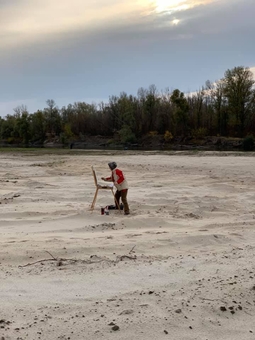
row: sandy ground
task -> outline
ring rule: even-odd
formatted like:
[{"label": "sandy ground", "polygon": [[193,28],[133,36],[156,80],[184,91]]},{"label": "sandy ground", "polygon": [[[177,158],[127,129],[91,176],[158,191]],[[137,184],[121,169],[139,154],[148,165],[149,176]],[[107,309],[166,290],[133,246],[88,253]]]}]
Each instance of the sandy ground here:
[{"label": "sandy ground", "polygon": [[[29,152],[25,153],[0,153],[0,243],[0,340],[49,339],[129,339],[216,340],[220,339],[239,340],[255,339],[255,190],[255,159],[253,155],[238,157],[233,154],[223,157],[216,153],[180,154],[172,155],[147,153],[102,155],[88,153],[56,155]],[[116,161],[126,174],[130,187],[128,196],[131,210],[131,216],[125,216],[117,211],[111,211],[109,216],[100,216],[100,207],[112,203],[111,192],[100,191],[94,213],[88,211],[95,191],[90,165],[95,165],[98,177],[109,175],[107,163],[112,160]]]}]

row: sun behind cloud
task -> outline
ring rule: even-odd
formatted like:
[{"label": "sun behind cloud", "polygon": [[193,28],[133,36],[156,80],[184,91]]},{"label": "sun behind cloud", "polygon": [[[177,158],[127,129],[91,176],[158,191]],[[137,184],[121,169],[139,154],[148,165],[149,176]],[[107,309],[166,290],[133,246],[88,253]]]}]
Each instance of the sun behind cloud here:
[{"label": "sun behind cloud", "polygon": [[175,18],[172,22],[172,25],[178,25],[180,22],[180,20],[176,19]]},{"label": "sun behind cloud", "polygon": [[[135,24],[140,27],[144,25],[145,29],[153,22],[156,16],[161,16],[162,14],[171,15],[200,5],[204,5],[219,0],[131,0],[127,2],[116,0],[97,0],[93,1],[75,0],[30,0],[8,1],[8,5],[2,6],[0,1],[0,29],[1,33],[0,46],[0,51],[4,50],[8,52],[10,48],[18,48],[16,46],[37,44],[40,41],[47,41],[71,33],[81,32],[85,36],[93,36],[99,32],[107,30],[119,30],[124,27],[130,27]],[[179,22],[175,15],[169,19],[168,25],[177,26]],[[160,29],[165,22],[157,24]]]}]

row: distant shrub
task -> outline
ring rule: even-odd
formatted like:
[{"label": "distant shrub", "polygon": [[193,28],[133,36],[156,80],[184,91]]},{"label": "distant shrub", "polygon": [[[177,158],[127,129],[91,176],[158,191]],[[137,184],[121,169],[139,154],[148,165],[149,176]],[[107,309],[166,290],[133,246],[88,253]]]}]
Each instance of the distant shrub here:
[{"label": "distant shrub", "polygon": [[173,137],[172,133],[167,130],[166,132],[165,130],[164,139],[165,142],[170,142],[173,138]]},{"label": "distant shrub", "polygon": [[66,138],[70,138],[74,136],[73,135],[70,124],[66,123],[64,126],[64,133],[66,137]]},{"label": "distant shrub", "polygon": [[207,129],[205,128],[200,128],[192,130],[192,134],[193,138],[198,139],[202,139],[206,137],[207,133]]},{"label": "distant shrub", "polygon": [[85,141],[86,140],[86,136],[80,132],[79,134],[79,138],[81,141]]},{"label": "distant shrub", "polygon": [[254,137],[251,135],[246,137],[243,140],[243,150],[246,151],[252,151],[254,148]]},{"label": "distant shrub", "polygon": [[9,144],[13,144],[14,142],[14,138],[12,137],[8,137],[7,140],[8,145]]},{"label": "distant shrub", "polygon": [[135,134],[134,134],[129,126],[125,126],[120,130],[118,131],[120,138],[121,142],[124,143],[135,143],[136,141],[136,139]]},{"label": "distant shrub", "polygon": [[150,131],[149,134],[150,137],[153,137],[158,135],[158,132],[156,131]]},{"label": "distant shrub", "polygon": [[114,144],[115,142],[115,140],[113,139],[109,139],[107,142],[108,145]]},{"label": "distant shrub", "polygon": [[59,141],[64,145],[66,145],[68,140],[67,135],[66,137],[65,133],[61,133],[60,136],[60,140]]}]

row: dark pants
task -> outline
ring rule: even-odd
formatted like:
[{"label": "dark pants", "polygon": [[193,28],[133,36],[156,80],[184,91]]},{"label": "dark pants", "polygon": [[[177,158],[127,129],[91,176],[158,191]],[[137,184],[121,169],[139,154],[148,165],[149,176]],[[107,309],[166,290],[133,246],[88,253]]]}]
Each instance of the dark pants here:
[{"label": "dark pants", "polygon": [[124,211],[125,213],[129,213],[129,206],[127,201],[127,197],[128,189],[123,190],[119,191],[117,190],[115,194],[115,198],[119,206],[120,199],[120,197],[124,206]]}]

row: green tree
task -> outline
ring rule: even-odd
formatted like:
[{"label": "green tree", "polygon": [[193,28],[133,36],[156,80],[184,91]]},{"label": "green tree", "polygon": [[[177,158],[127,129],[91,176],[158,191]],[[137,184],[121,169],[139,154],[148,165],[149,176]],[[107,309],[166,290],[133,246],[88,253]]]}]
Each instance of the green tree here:
[{"label": "green tree", "polygon": [[38,141],[42,143],[43,143],[46,138],[46,118],[44,112],[40,110],[38,110],[38,111],[31,115],[31,137],[32,141]]},{"label": "green tree", "polygon": [[76,102],[73,106],[74,111],[74,115],[72,119],[69,123],[71,124],[71,128],[72,132],[76,135],[89,133],[92,134],[97,134],[98,129],[98,125],[101,123],[98,120],[97,114],[97,110],[96,105],[83,102]]},{"label": "green tree", "polygon": [[162,92],[159,98],[158,112],[155,126],[155,130],[157,130],[159,134],[164,134],[166,130],[170,131],[175,132],[176,128],[176,124],[174,116],[174,105],[171,100],[171,96],[172,94],[168,88],[163,92]]},{"label": "green tree", "polygon": [[16,136],[16,120],[14,116],[12,115],[7,115],[5,119],[2,121],[1,126],[1,132],[0,130],[1,139],[7,139]]},{"label": "green tree", "polygon": [[228,69],[225,73],[224,80],[223,78],[224,86],[224,94],[226,97],[229,109],[230,114],[235,118],[235,123],[236,129],[241,137],[244,135],[244,130],[246,125],[249,121],[251,117],[252,109],[251,111],[255,96],[255,92],[253,87],[255,83],[254,81],[253,74],[250,69],[245,67],[240,66],[232,69]]},{"label": "green tree", "polygon": [[47,132],[53,135],[57,135],[58,136],[61,132],[62,131],[61,126],[62,126],[61,122],[61,118],[58,107],[56,105],[55,101],[51,99],[46,101],[47,105],[48,105],[44,110],[45,117],[46,121],[46,128]]},{"label": "green tree", "polygon": [[207,88],[209,92],[210,98],[210,104],[214,113],[215,113],[215,120],[214,118],[215,126],[215,130],[216,134],[224,136],[228,134],[229,114],[228,106],[227,104],[227,100],[225,96],[225,89],[224,91],[225,85],[225,81],[222,79],[213,83],[207,81]]},{"label": "green tree", "polygon": [[31,128],[30,121],[31,123],[31,118],[28,112],[26,111],[24,112],[22,112],[21,116],[17,118],[17,130],[21,139],[22,139],[22,142],[27,146],[31,137]]},{"label": "green tree", "polygon": [[171,96],[171,100],[173,104],[174,104],[176,108],[176,112],[177,122],[180,127],[180,132],[181,130],[182,135],[185,135],[187,133],[188,129],[188,119],[189,105],[187,100],[183,92],[181,92],[177,89],[175,89],[172,94]]}]

